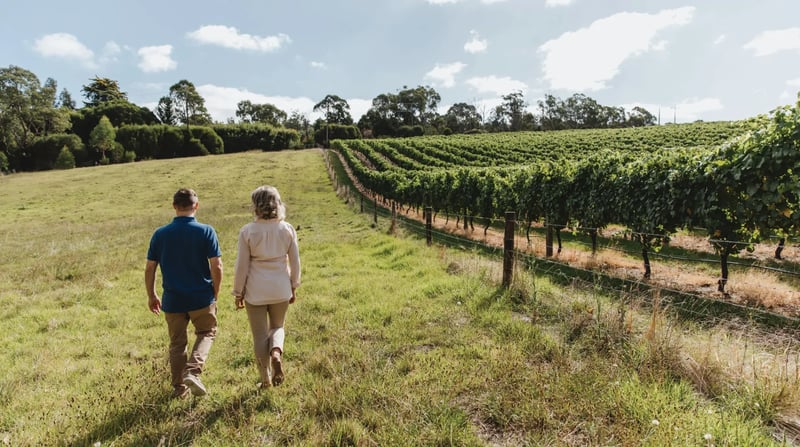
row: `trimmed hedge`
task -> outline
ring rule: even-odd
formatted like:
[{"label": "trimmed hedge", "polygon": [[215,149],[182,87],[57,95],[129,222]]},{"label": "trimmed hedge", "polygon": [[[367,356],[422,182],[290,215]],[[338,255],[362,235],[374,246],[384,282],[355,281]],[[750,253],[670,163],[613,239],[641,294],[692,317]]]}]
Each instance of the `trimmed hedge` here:
[{"label": "trimmed hedge", "polygon": [[80,138],[74,134],[51,134],[37,139],[31,146],[28,159],[23,161],[22,166],[23,170],[49,170],[54,168],[57,159],[63,147],[67,147],[74,157],[77,164],[86,164],[90,161],[84,145]]},{"label": "trimmed hedge", "polygon": [[358,127],[354,125],[330,124],[320,126],[320,128],[315,131],[314,136],[315,142],[320,145],[325,145],[325,143],[335,139],[361,139],[362,135]]},{"label": "trimmed hedge", "polygon": [[129,125],[120,127],[117,131],[117,141],[128,151],[135,153],[137,160],[156,158],[161,159],[224,153],[223,139],[211,128],[203,126],[191,126],[187,132],[187,128],[165,125]]},{"label": "trimmed hedge", "polygon": [[262,123],[241,123],[239,124],[219,124],[210,126],[221,138],[224,143],[226,153],[234,153],[257,149],[265,151],[272,151],[300,147],[300,135],[298,131],[293,129],[278,128]]}]

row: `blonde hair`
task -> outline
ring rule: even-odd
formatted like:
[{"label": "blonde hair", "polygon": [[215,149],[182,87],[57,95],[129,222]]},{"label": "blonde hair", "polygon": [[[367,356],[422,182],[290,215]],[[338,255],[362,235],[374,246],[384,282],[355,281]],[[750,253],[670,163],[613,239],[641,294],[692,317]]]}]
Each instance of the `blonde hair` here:
[{"label": "blonde hair", "polygon": [[259,218],[268,219],[278,218],[282,220],[285,219],[285,208],[281,200],[278,190],[274,187],[267,185],[256,188],[251,194],[252,205],[254,214]]}]

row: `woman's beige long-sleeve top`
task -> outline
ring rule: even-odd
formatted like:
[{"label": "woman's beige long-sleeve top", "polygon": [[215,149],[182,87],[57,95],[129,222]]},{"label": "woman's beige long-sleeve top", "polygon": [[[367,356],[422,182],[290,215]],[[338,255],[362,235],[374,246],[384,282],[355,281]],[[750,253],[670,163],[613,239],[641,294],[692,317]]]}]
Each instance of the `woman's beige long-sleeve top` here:
[{"label": "woman's beige long-sleeve top", "polygon": [[233,292],[233,296],[243,296],[248,303],[255,305],[262,305],[288,301],[292,295],[292,289],[299,287],[301,274],[299,251],[296,232],[292,225],[278,218],[266,220],[260,218],[241,227],[238,239],[238,252],[236,261]]}]

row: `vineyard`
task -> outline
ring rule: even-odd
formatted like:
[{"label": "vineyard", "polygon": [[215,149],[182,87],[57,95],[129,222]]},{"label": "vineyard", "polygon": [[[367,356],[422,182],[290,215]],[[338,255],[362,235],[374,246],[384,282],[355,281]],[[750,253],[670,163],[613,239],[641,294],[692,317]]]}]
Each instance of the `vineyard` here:
[{"label": "vineyard", "polygon": [[626,237],[639,244],[646,279],[650,276],[648,256],[657,252],[679,233],[703,234],[718,257],[719,272],[716,289],[725,295],[731,258],[752,250],[762,241],[778,240],[772,256],[779,263],[787,241],[797,235],[800,222],[800,103],[795,107],[785,107],[748,121],[656,126],[641,128],[421,137],[404,139],[360,140],[335,140],[331,147],[340,154],[359,187],[387,201],[410,208],[432,207],[433,213],[455,219],[457,225],[473,229],[476,221],[483,222],[483,233],[508,211],[515,211],[518,223],[529,236],[532,229],[544,229],[548,242],[547,256],[552,256],[552,239],[557,239],[560,251],[562,230],[585,234],[590,238],[592,252],[596,251],[598,234],[610,227],[621,228]]}]

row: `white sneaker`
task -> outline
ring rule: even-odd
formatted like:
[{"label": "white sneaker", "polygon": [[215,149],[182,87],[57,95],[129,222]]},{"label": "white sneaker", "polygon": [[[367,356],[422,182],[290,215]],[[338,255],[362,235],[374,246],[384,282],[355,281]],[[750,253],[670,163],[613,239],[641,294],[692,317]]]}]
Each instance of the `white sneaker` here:
[{"label": "white sneaker", "polygon": [[189,374],[184,377],[183,382],[191,391],[194,396],[202,396],[206,394],[206,389],[199,377]]}]

